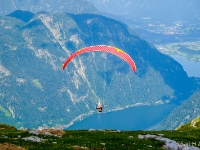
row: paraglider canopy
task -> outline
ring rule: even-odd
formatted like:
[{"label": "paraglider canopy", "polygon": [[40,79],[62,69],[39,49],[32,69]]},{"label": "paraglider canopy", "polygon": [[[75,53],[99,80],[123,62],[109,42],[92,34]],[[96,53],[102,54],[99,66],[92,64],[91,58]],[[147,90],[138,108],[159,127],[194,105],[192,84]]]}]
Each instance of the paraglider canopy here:
[{"label": "paraglider canopy", "polygon": [[130,56],[126,53],[120,49],[119,49],[115,47],[103,45],[95,45],[97,46],[92,46],[83,48],[75,52],[70,56],[67,59],[64,63],[63,65],[62,63],[62,69],[64,70],[67,65],[72,59],[80,54],[87,52],[99,51],[111,53],[121,58],[127,62],[131,67],[134,72],[136,71],[136,66],[134,62]]}]

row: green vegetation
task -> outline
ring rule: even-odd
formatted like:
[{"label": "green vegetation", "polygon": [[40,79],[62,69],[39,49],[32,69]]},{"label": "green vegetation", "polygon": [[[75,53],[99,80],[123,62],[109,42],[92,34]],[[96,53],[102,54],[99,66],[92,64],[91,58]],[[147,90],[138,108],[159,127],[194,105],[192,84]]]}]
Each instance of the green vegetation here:
[{"label": "green vegetation", "polygon": [[[32,150],[33,149],[77,149],[81,150],[86,149],[122,149],[126,150],[131,149],[154,149],[156,150],[163,149],[164,142],[149,138],[143,138],[141,139],[137,137],[140,135],[145,135],[149,134],[154,135],[162,135],[167,138],[174,140],[180,144],[187,144],[191,146],[192,143],[193,146],[200,147],[199,143],[200,139],[200,130],[193,130],[179,131],[175,130],[163,131],[123,131],[101,130],[93,130],[89,131],[85,130],[57,130],[49,129],[43,131],[33,131],[31,132],[27,130],[17,130],[12,126],[5,125],[0,123],[0,146],[7,144],[23,147],[23,148]],[[29,140],[25,140],[23,139],[30,137],[36,137],[42,141],[36,142]],[[48,130],[51,134],[47,134]]]},{"label": "green vegetation", "polygon": [[[78,120],[80,116],[88,116],[96,113],[95,106],[98,99],[101,99],[106,105],[104,112],[125,108],[136,105],[155,105],[180,99],[186,99],[196,87],[192,80],[186,75],[182,67],[177,65],[175,61],[158,52],[154,47],[134,34],[129,32],[130,30],[127,26],[119,22],[99,15],[85,14],[76,15],[72,14],[54,14],[43,12],[36,14],[28,22],[24,22],[22,16],[29,18],[30,12],[20,12],[21,16],[16,12],[10,16],[0,17],[3,23],[0,29],[2,33],[0,37],[0,46],[1,52],[0,57],[2,69],[11,71],[9,75],[2,74],[0,89],[0,103],[6,110],[10,111],[11,117],[5,117],[5,111],[0,111],[1,118],[1,122],[11,124],[18,128],[25,128],[54,127],[58,125],[67,125]],[[92,45],[100,45],[99,44],[112,45],[122,49],[130,55],[137,64],[138,71],[133,73],[127,63],[111,54],[106,54],[98,53],[81,55],[74,62],[69,64],[66,70],[62,72],[61,65],[69,54],[82,47]]]},{"label": "green vegetation", "polygon": [[[171,130],[175,129],[181,125],[185,125],[186,124],[192,120],[199,117],[200,112],[199,107],[200,109],[200,90],[198,90],[192,94],[186,101],[182,103],[182,105],[174,109],[160,124],[159,130]],[[186,127],[189,129],[189,126]],[[192,121],[195,122],[197,121]],[[200,129],[200,128],[196,128],[199,129]]]},{"label": "green vegetation", "polygon": [[0,130],[9,130],[13,131],[14,130],[18,130],[13,126],[12,126],[5,124],[0,124]]},{"label": "green vegetation", "polygon": [[168,55],[178,55],[184,57],[189,60],[198,62],[199,60],[200,62],[200,41],[190,41],[186,42],[173,43],[163,44],[159,44],[155,46],[162,52]]},{"label": "green vegetation", "polygon": [[200,117],[193,119],[192,121],[186,124],[182,125],[176,129],[179,130],[200,130]]},{"label": "green vegetation", "polygon": [[36,79],[32,80],[32,81],[37,88],[41,90],[42,90],[43,87],[42,86],[38,79]]}]

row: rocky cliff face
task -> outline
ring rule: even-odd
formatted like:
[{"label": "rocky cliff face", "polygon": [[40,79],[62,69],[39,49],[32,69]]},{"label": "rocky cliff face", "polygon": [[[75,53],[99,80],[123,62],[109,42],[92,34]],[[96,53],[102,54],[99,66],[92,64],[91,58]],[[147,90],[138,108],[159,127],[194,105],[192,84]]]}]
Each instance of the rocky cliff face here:
[{"label": "rocky cliff face", "polygon": [[[142,105],[156,105],[165,103],[176,102],[186,99],[193,91],[196,87],[192,80],[188,78],[182,67],[172,59],[160,53],[151,45],[138,37],[125,25],[119,22],[102,16],[85,14],[79,15],[61,13],[53,14],[45,12],[34,14],[29,12],[17,11],[5,17],[0,17],[0,28],[1,32],[0,39],[0,83],[0,113],[5,123],[10,122],[18,127],[32,128],[45,127],[45,126],[52,127],[58,126],[67,127],[74,122],[92,114],[96,112],[95,107],[97,100],[101,100],[106,106],[104,110],[106,112],[133,106]],[[99,52],[83,54],[78,57],[71,62],[63,72],[61,66],[67,57],[75,51],[83,47],[98,44],[111,45],[122,49],[130,55],[134,60],[137,66],[137,72],[134,74],[128,64],[119,58],[113,55]]]}]

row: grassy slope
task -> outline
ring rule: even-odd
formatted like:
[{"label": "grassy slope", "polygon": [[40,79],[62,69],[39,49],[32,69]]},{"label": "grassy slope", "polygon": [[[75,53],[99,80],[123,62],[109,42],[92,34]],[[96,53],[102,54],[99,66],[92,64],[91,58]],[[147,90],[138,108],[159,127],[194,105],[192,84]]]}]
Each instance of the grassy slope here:
[{"label": "grassy slope", "polygon": [[[198,144],[194,146],[199,146],[198,143],[200,141],[200,130],[189,130],[181,131],[177,130],[169,131],[120,131],[122,132],[108,130],[96,131],[77,130],[73,131],[72,130],[68,131],[67,129],[64,133],[62,137],[49,136],[42,134],[37,135],[31,134],[26,130],[17,130],[12,127],[4,125],[0,125],[0,149],[2,145],[4,143],[14,144],[21,147],[28,149],[86,149],[134,149],[163,149],[162,147],[165,143],[152,139],[139,139],[137,135],[155,134],[153,135],[163,134],[164,137],[169,138],[177,142],[182,143],[186,143],[190,145],[193,143],[197,143]],[[36,136],[46,140],[42,142],[36,142],[26,141],[21,138],[27,137],[31,136]]]},{"label": "grassy slope", "polygon": [[192,121],[186,124],[182,125],[176,129],[179,130],[198,130],[196,131],[200,130],[200,117],[193,119]]}]

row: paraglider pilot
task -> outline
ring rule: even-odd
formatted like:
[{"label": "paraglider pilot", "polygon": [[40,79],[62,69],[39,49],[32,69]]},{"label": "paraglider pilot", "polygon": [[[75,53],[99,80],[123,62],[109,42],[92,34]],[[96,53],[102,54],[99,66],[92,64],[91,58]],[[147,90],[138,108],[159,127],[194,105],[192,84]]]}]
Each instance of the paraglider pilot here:
[{"label": "paraglider pilot", "polygon": [[98,100],[98,104],[96,105],[96,109],[100,112],[102,112],[103,106],[100,101],[101,100]]}]

